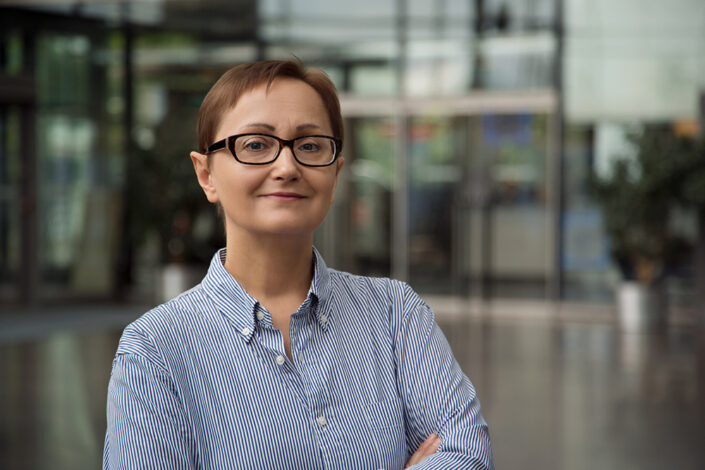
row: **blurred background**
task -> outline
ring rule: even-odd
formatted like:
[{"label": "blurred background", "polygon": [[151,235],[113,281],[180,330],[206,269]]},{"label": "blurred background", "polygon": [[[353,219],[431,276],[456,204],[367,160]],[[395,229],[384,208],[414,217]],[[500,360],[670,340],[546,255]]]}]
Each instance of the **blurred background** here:
[{"label": "blurred background", "polygon": [[196,114],[207,89],[231,66],[252,60],[298,58],[327,72],[339,89],[346,128],[345,165],[332,210],[314,241],[331,268],[406,280],[431,304],[464,370],[476,384],[492,434],[497,468],[705,468],[705,156],[705,4],[700,0],[363,0],[348,2],[313,0],[134,0],[130,1],[0,0],[0,469],[78,469],[99,467],[105,426],[105,397],[111,364],[121,329],[142,312],[200,281],[215,250],[225,243],[219,221],[196,183],[188,153],[196,147]]}]

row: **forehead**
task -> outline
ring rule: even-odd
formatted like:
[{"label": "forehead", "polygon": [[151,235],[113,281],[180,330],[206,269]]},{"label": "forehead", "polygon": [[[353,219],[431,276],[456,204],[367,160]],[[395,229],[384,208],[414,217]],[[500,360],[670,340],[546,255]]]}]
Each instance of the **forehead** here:
[{"label": "forehead", "polygon": [[315,89],[303,81],[289,78],[277,78],[268,87],[266,83],[258,85],[242,94],[235,105],[224,112],[220,122],[216,138],[223,138],[234,133],[245,131],[254,124],[265,124],[279,132],[286,132],[303,124],[312,124],[327,133],[332,132],[327,110],[321,97]]}]

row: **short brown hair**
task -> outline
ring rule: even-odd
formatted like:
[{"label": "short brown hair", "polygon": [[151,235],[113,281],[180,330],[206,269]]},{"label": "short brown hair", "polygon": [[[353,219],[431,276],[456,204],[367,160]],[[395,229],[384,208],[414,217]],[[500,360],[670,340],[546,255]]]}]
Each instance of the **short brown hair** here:
[{"label": "short brown hair", "polygon": [[235,106],[242,95],[247,92],[262,84],[266,84],[268,89],[276,78],[291,78],[303,81],[312,87],[321,97],[328,114],[334,137],[340,139],[342,149],[343,133],[343,121],[336,89],[329,77],[321,70],[313,68],[307,69],[300,60],[271,60],[242,64],[231,68],[220,77],[207,94],[199,110],[197,128],[199,152],[204,153],[213,142],[219,124],[224,114]]}]

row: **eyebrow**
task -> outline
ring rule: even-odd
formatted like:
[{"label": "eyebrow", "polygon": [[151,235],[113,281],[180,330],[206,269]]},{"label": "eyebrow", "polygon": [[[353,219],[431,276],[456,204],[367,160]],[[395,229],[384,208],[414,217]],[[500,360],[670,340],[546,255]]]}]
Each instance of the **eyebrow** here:
[{"label": "eyebrow", "polygon": [[[239,130],[242,130],[248,128],[263,128],[273,132],[277,129],[270,124],[262,123],[250,123],[241,127]],[[296,131],[300,131],[310,129],[317,129],[322,130],[321,126],[311,123],[307,123],[296,126]]]}]

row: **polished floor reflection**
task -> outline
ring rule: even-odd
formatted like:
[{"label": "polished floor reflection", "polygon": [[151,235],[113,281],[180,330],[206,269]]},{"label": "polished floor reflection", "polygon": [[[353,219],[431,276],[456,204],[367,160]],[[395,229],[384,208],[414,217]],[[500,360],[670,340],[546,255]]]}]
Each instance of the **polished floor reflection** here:
[{"label": "polished floor reflection", "polygon": [[[523,320],[455,319],[438,317],[459,361],[477,387],[490,428],[497,469],[704,469],[705,461],[705,333],[698,327],[680,327],[658,334],[623,334],[608,323],[555,322],[544,319]],[[104,329],[57,330],[34,337],[11,338],[7,333],[0,342],[0,469],[99,469],[105,424],[105,394],[113,356],[120,332],[114,325]]]},{"label": "polished floor reflection", "polygon": [[61,332],[34,341],[0,345],[0,468],[5,469],[100,469],[105,428],[105,399],[112,360],[120,334],[112,331],[77,334]]},{"label": "polished floor reflection", "polygon": [[491,323],[443,324],[458,359],[476,384],[491,431],[497,469],[662,469],[666,468],[705,469],[705,336],[695,327],[676,329],[659,334],[623,334],[608,325],[513,321],[509,323]]}]

